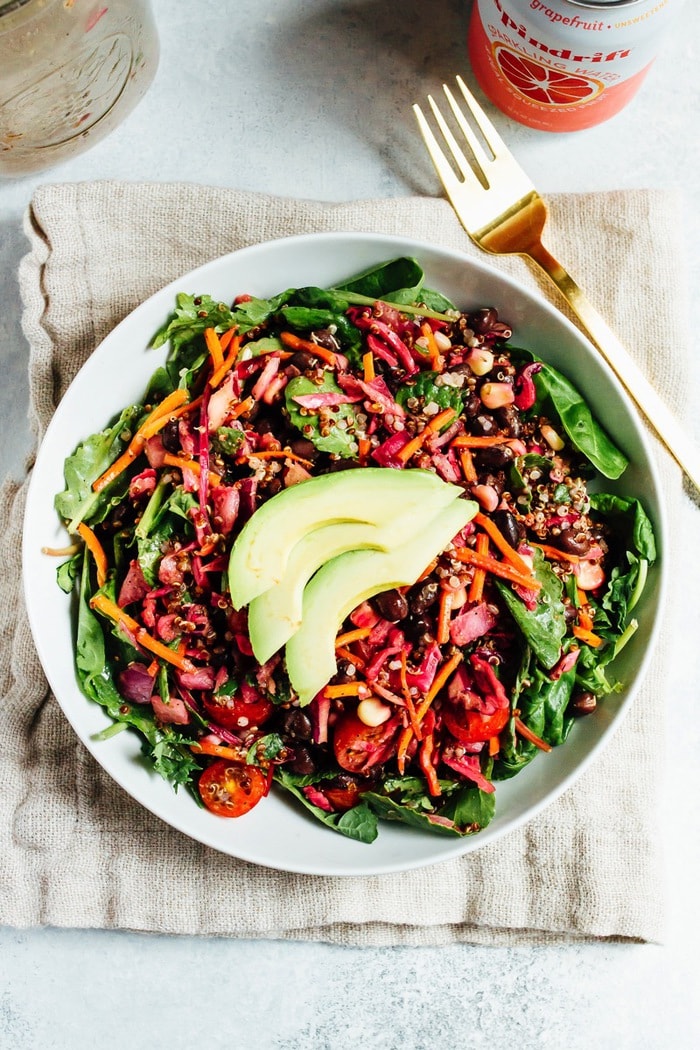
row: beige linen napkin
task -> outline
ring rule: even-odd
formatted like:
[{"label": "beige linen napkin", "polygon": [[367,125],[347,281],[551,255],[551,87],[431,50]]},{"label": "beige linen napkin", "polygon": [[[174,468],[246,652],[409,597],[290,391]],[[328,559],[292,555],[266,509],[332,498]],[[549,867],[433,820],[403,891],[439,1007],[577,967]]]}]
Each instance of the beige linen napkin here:
[{"label": "beige linen napkin", "polygon": [[[0,922],[15,926],[115,927],[175,933],[323,940],[351,945],[540,944],[586,939],[660,940],[663,927],[661,857],[654,805],[664,759],[657,729],[663,716],[663,645],[628,716],[605,752],[573,787],[526,826],[468,856],[409,873],[346,879],[290,875],[238,862],[191,841],[143,810],[105,775],[77,739],[47,688],[31,639],[20,595],[20,533],[25,487],[6,482],[0,507],[2,660],[0,678]],[[31,250],[20,268],[25,331],[30,344],[31,421],[39,439],[72,376],[114,324],[148,295],[194,266],[236,248],[270,238],[310,231],[349,230],[402,234],[476,254],[446,201],[408,198],[332,205],[187,185],[95,183],[43,187],[36,192],[26,221]],[[661,192],[551,196],[550,243],[601,306],[665,398],[672,401],[685,365],[684,307],[677,299],[677,202]],[[680,476],[664,455],[663,466],[671,509],[680,498]],[[526,264],[511,258],[493,263],[532,284]]]}]

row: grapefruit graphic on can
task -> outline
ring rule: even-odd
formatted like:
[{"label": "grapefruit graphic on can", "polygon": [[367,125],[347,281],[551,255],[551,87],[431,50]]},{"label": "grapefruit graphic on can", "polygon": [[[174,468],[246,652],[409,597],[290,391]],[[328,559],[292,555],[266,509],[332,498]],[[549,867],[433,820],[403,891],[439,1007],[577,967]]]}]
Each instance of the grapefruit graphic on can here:
[{"label": "grapefruit graphic on can", "polygon": [[475,0],[469,30],[468,53],[477,80],[484,93],[507,115],[528,126],[549,131],[567,132],[588,128],[614,116],[632,99],[645,77],[658,51],[661,33],[680,4],[680,0],[500,0]]}]

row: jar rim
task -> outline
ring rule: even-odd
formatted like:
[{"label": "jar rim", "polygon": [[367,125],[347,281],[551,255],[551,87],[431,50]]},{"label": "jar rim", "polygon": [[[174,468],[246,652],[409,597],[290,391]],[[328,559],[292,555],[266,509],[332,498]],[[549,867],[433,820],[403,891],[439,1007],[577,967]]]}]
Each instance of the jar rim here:
[{"label": "jar rim", "polygon": [[24,6],[31,1],[29,0],[0,0],[0,17],[6,14],[8,14]]}]

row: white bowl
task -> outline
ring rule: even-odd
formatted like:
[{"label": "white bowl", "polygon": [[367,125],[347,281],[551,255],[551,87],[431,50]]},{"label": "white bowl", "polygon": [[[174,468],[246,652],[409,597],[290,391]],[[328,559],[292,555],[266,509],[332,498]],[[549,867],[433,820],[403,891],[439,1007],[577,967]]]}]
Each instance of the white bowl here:
[{"label": "white bowl", "polygon": [[64,546],[68,538],[53,508],[54,495],[64,488],[63,462],[81,440],[102,428],[130,402],[140,400],[153,370],[164,361],[168,349],[147,350],[149,339],[173,309],[176,293],[207,294],[226,302],[243,291],[266,298],[290,286],[330,286],[370,266],[401,255],[416,256],[426,272],[426,285],[445,293],[461,310],[493,305],[514,330],[513,344],[528,347],[570,377],[631,462],[621,481],[604,485],[607,490],[642,497],[663,552],[663,516],[657,475],[639,419],[615,378],[580,333],[553,307],[511,279],[462,254],[399,237],[342,233],[297,236],[246,248],[207,264],[163,288],[124,319],[93,353],[67,391],[49,427],[38,456],[29,489],[23,539],[23,575],[28,614],[37,649],[52,690],[74,730],[93,756],[133,799],[188,836],[232,856],[274,868],[312,874],[349,875],[377,874],[420,867],[483,847],[530,818],[571,784],[608,740],[642,681],[658,627],[663,571],[658,561],[636,613],[641,626],[614,666],[626,685],[621,692],[608,696],[593,715],[576,723],[565,745],[539,756],[515,778],[496,784],[496,817],[483,832],[463,838],[445,837],[381,821],[378,839],[371,845],[355,842],[327,829],[287,797],[275,792],[244,817],[232,820],[217,817],[200,808],[184,789],[177,793],[144,763],[136,735],[126,731],[100,743],[93,738],[111,723],[102,708],[86,699],[79,688],[74,668],[73,601],[56,586],[56,559],[41,554],[42,546]]}]

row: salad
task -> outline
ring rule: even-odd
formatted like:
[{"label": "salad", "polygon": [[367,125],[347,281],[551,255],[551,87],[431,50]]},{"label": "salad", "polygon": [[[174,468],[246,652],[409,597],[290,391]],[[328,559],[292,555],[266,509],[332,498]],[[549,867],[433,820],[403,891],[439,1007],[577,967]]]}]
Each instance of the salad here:
[{"label": "salad", "polygon": [[481,831],[494,816],[496,785],[565,741],[577,718],[592,714],[605,695],[620,688],[612,662],[638,626],[632,615],[656,555],[652,526],[639,500],[605,492],[605,481],[619,478],[628,464],[567,378],[518,343],[492,306],[464,313],[426,285],[418,262],[400,257],[328,289],[290,288],[268,300],[241,293],[228,305],[201,294],[179,294],[174,312],[152,340],[153,348],[168,344],[168,359],[154,372],[142,400],[82,443],[65,462],[65,490],[56,496],[55,507],[77,542],[56,573],[62,590],[77,595],[75,662],[81,690],[111,716],[103,739],[123,730],[137,732],[152,769],[220,817],[240,817],[259,803],[274,784],[331,829],[363,842],[374,841],[381,818],[456,836]]}]

